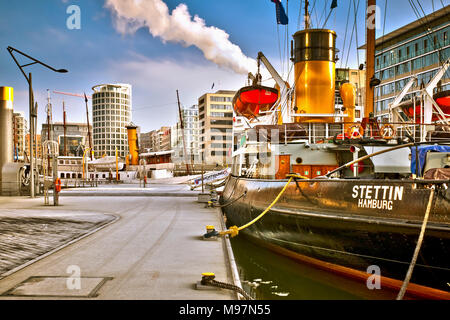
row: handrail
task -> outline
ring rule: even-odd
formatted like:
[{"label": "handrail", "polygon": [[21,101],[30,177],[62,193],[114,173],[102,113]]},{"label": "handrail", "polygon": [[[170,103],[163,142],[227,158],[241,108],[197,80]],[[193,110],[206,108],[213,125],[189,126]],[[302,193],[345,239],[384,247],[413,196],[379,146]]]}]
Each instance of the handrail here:
[{"label": "handrail", "polygon": [[[412,146],[416,146],[424,144],[429,144],[438,143],[435,141],[429,141],[425,142],[413,142],[395,146],[387,149],[381,150],[378,151],[373,153],[359,158],[349,162],[333,170],[322,176],[320,177],[327,177],[335,173],[351,166],[351,165],[378,155],[399,149]],[[450,139],[448,139],[439,141],[437,142],[441,143],[450,143]]]}]

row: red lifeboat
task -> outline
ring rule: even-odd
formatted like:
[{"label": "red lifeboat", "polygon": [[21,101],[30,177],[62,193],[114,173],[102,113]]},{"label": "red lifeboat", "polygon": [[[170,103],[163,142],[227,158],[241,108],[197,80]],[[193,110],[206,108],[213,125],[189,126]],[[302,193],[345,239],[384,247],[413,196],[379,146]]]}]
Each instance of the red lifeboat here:
[{"label": "red lifeboat", "polygon": [[443,110],[445,109],[448,110],[450,109],[450,90],[446,90],[446,91],[439,92],[435,94],[434,93],[434,98],[437,104],[442,108],[444,113],[450,113]]},{"label": "red lifeboat", "polygon": [[275,103],[278,99],[278,90],[274,88],[266,87],[258,85],[253,85],[251,86],[243,87],[236,93],[233,99],[233,106],[236,113],[250,119],[259,116],[260,111],[268,111]]},{"label": "red lifeboat", "polygon": [[[443,113],[447,115],[450,114],[450,92],[449,90],[433,94],[433,97],[438,105],[441,109]],[[421,106],[420,104],[416,104],[415,112],[416,114],[416,122],[419,123],[421,122],[420,116],[421,110]],[[407,112],[410,117],[414,117],[414,107],[411,105],[407,107]],[[438,119],[437,115],[433,114],[432,118],[432,122],[433,121],[439,120]]]}]

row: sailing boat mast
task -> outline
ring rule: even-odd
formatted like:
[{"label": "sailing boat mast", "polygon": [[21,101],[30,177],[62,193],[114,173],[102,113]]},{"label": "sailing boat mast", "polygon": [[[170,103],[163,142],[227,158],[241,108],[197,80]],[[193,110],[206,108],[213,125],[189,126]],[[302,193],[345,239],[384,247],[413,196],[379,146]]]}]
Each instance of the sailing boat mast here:
[{"label": "sailing boat mast", "polygon": [[307,0],[305,0],[305,30],[310,28],[308,7],[309,5],[309,1]]},{"label": "sailing boat mast", "polygon": [[367,0],[366,17],[366,73],[365,88],[366,92],[365,96],[364,115],[365,118],[369,118],[370,114],[374,112],[374,87],[376,84],[374,83],[375,53],[375,42],[376,20],[376,0]]}]

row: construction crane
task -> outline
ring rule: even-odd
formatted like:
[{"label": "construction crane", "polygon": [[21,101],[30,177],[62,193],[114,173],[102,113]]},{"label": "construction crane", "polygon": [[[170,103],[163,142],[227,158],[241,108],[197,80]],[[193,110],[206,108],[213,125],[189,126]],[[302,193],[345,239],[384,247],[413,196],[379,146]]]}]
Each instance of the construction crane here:
[{"label": "construction crane", "polygon": [[[90,150],[93,150],[91,134],[89,120],[88,103],[88,99],[92,99],[92,97],[85,94],[80,94],[72,93],[57,91],[53,91],[53,93],[63,95],[78,97],[84,98],[85,102],[86,110],[87,123],[88,135],[88,140]],[[64,129],[65,127],[65,109],[64,111]],[[66,140],[64,140],[65,151],[66,149]],[[91,160],[93,160],[93,154],[91,151]]]}]

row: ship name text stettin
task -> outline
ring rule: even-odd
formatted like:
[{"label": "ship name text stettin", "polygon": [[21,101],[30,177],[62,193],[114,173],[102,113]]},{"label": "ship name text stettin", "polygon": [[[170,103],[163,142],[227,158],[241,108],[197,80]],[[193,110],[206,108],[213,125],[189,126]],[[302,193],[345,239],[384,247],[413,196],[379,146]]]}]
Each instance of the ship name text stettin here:
[{"label": "ship name text stettin", "polygon": [[384,210],[393,210],[394,201],[402,201],[403,198],[404,188],[403,186],[374,185],[354,185],[352,191],[352,197],[358,200],[358,207],[363,208],[377,209]]}]

